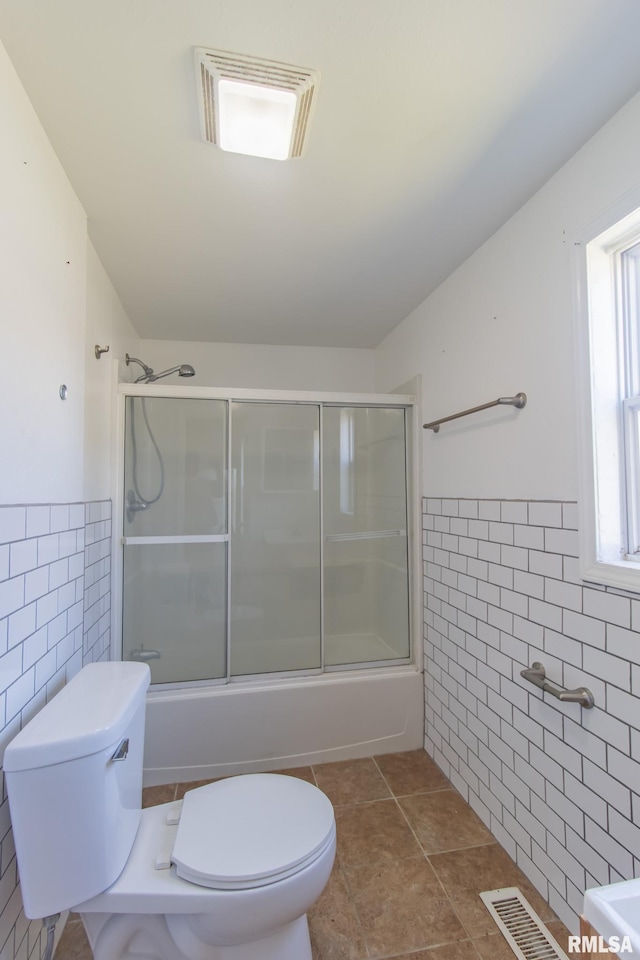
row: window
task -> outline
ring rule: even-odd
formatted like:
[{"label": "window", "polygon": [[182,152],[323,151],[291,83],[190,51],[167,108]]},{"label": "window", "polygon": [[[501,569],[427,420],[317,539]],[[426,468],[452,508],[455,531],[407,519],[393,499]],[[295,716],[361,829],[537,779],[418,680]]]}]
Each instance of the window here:
[{"label": "window", "polygon": [[625,359],[623,412],[622,419],[624,440],[625,484],[627,515],[627,558],[640,562],[640,344],[639,340],[640,326],[640,303],[638,299],[638,286],[640,262],[640,242],[622,250],[616,262],[619,275],[621,328],[623,348],[622,353]]},{"label": "window", "polygon": [[582,400],[580,406],[580,496],[581,572],[584,579],[640,592],[640,209],[619,219],[594,236],[593,232],[576,242],[578,275],[578,335],[580,363],[579,380],[582,385]]}]

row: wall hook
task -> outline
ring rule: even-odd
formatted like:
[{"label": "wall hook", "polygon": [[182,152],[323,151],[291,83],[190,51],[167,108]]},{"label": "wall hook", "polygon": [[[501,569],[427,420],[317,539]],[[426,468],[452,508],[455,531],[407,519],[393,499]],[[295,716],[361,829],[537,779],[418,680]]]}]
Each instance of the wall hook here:
[{"label": "wall hook", "polygon": [[102,347],[96,344],[94,348],[94,352],[96,359],[100,359],[102,354],[109,352],[110,346]]}]

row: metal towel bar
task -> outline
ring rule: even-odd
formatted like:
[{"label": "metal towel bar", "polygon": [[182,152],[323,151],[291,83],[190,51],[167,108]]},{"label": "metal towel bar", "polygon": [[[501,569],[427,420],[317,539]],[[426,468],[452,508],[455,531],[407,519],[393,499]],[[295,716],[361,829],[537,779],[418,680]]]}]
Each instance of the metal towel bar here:
[{"label": "metal towel bar", "polygon": [[561,687],[547,680],[544,665],[539,662],[534,662],[531,667],[522,670],[521,675],[524,679],[562,701],[578,703],[587,710],[591,708],[596,704],[592,693],[586,686],[570,690]]},{"label": "metal towel bar", "polygon": [[460,418],[473,413],[499,405],[510,405],[520,409],[526,405],[527,399],[525,392],[520,392],[512,397],[503,397],[487,403],[468,409],[456,414],[428,423],[423,424],[423,429],[432,429],[436,434],[439,430],[440,424]]}]

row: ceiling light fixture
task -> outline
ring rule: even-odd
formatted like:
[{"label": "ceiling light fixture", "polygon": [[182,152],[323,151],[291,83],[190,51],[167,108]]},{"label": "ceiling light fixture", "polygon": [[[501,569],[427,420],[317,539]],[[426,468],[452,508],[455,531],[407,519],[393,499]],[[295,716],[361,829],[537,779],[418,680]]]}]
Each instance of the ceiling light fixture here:
[{"label": "ceiling light fixture", "polygon": [[282,160],[302,155],[319,74],[315,71],[288,64],[203,48],[195,48],[203,139],[228,151],[266,158]]}]

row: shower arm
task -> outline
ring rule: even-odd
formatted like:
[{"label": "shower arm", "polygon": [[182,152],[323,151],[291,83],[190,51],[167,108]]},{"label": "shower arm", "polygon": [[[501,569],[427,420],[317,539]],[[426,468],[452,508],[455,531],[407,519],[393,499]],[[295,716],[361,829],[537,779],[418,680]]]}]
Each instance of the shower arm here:
[{"label": "shower arm", "polygon": [[134,381],[137,383],[147,379],[154,374],[153,368],[150,367],[138,358],[133,357],[126,353],[125,358],[126,365],[128,366],[132,363],[136,363],[143,369],[144,373]]}]

